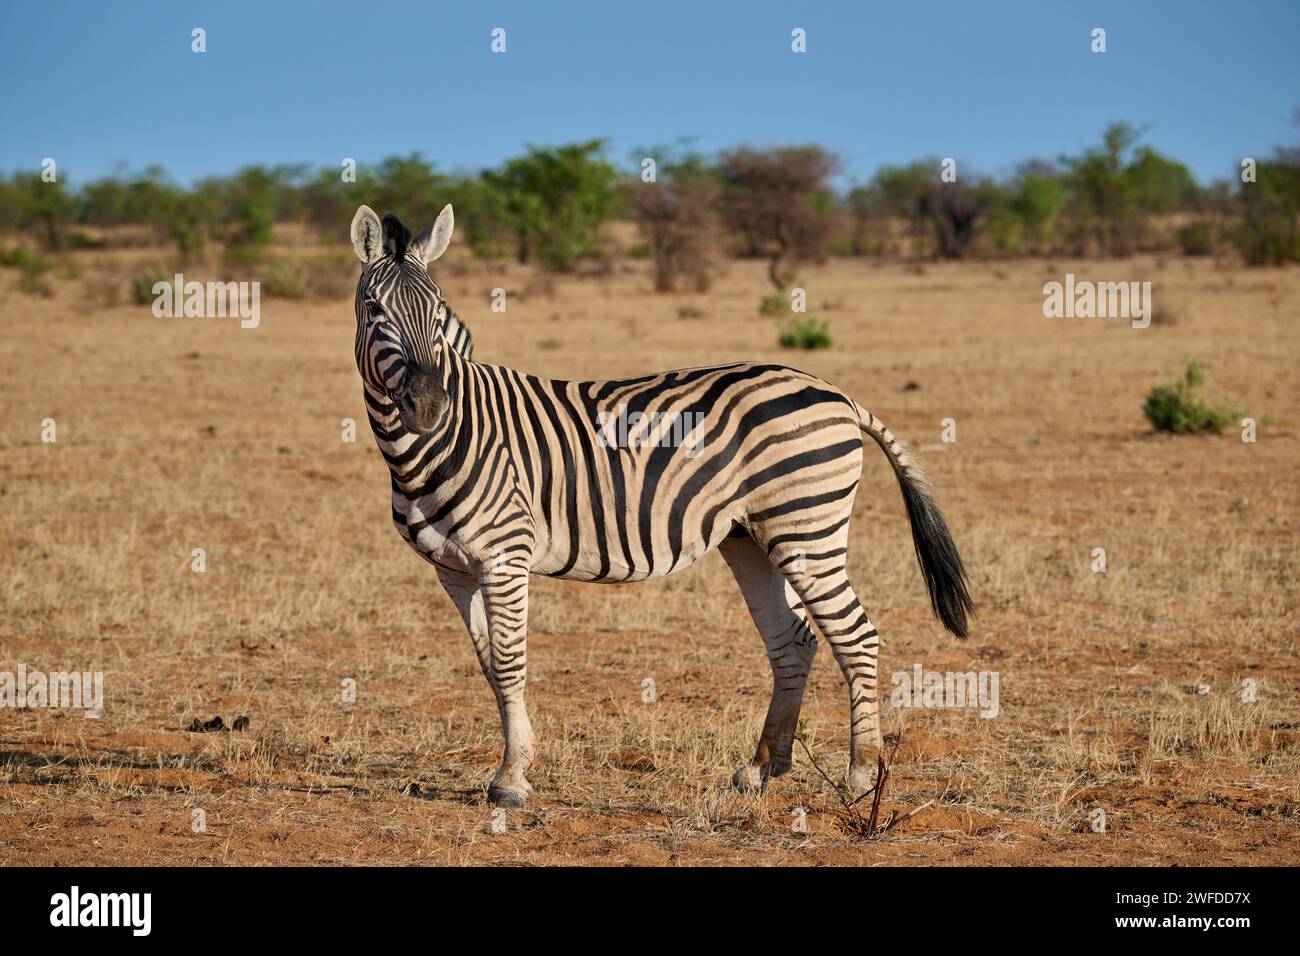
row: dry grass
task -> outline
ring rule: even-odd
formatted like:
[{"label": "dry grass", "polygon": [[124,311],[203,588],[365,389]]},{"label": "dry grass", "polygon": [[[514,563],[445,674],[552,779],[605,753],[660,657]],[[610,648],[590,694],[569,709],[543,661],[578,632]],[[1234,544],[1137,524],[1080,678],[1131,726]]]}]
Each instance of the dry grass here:
[{"label": "dry grass", "polygon": [[[883,670],[992,670],[1001,673],[1001,715],[984,720],[973,710],[886,710],[886,730],[903,735],[882,812],[932,804],[881,840],[864,844],[837,825],[836,798],[804,758],[762,798],[733,794],[726,780],[752,749],[770,687],[767,664],[734,585],[717,556],[674,578],[628,588],[535,581],[529,697],[540,748],[534,802],[494,835],[483,791],[500,755],[496,712],[450,603],[390,527],[387,474],[366,430],[352,354],[351,294],[301,301],[263,299],[260,329],[229,320],[159,319],[111,293],[113,271],[124,277],[149,259],[118,251],[75,253],[83,280],[53,276],[53,299],[19,294],[13,271],[0,272],[4,421],[0,423],[1,667],[105,671],[106,716],[0,708],[0,863],[59,863],[1294,863],[1300,760],[1297,570],[1297,272],[1225,273],[1211,262],[1171,260],[1158,275],[1179,319],[1138,331],[1119,321],[1044,319],[1040,303],[1045,264],[929,264],[925,268],[840,261],[804,270],[814,300],[836,302],[834,349],[794,356],[777,350],[774,324],[753,313],[764,288],[761,265],[732,264],[707,295],[652,295],[646,263],[620,263],[611,276],[541,278],[520,267],[452,257],[437,276],[476,336],[476,357],[559,377],[609,377],[738,358],[789,360],[846,388],[908,441],[928,468],[971,571],[981,612],[969,643],[951,640],[930,617],[898,493],[883,459],[870,458],[859,496],[850,571],[884,637]],[[1263,419],[1259,440],[1148,437],[1140,406],[1147,389],[1181,367],[1186,354],[1204,362],[1211,385]],[[821,764],[837,774],[847,759],[847,693],[829,653],[821,651],[805,703],[807,741]],[[1155,265],[1141,258],[1120,264],[1055,261],[1048,273],[1149,279]],[[189,734],[182,728],[213,715],[252,717],[247,733]],[[492,287],[511,290],[505,315],[488,311]],[[808,834],[791,833],[792,807],[808,808]],[[1089,832],[1088,810],[1106,810],[1107,833]],[[58,422],[57,445],[38,440],[44,417]],[[958,442],[940,443],[941,419],[957,420]],[[357,443],[339,440],[343,418],[358,421]],[[1107,552],[1107,573],[1089,571],[1095,547]],[[339,699],[345,677],[359,686],[355,705]],[[196,547],[207,550],[207,572],[189,570]],[[191,810],[206,811],[207,832],[191,832]],[[655,679],[658,701],[641,702],[644,678]],[[1244,678],[1257,682],[1257,702],[1240,700]]]}]

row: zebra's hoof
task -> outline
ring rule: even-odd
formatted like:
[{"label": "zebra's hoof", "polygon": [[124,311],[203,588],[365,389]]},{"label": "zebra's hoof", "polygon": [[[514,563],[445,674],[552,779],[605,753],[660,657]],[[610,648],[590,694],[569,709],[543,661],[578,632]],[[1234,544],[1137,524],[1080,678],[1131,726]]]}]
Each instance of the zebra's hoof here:
[{"label": "zebra's hoof", "polygon": [[747,765],[738,769],[732,777],[732,785],[738,791],[745,794],[761,794],[767,789],[768,777],[758,768]]},{"label": "zebra's hoof", "polygon": [[525,806],[528,795],[520,791],[492,786],[488,790],[488,800],[491,805],[510,808],[521,808]]}]

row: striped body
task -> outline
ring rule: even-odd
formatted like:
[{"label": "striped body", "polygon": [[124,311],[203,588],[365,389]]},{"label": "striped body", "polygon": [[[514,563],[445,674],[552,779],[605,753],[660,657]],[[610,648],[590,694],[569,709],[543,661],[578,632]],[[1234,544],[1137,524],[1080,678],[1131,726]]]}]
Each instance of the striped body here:
[{"label": "striped body", "polygon": [[[472,406],[482,412],[437,436],[413,436],[401,429],[393,407],[368,401],[374,433],[394,475],[393,506],[399,533],[426,559],[449,570],[468,571],[497,551],[540,575],[605,583],[646,580],[686,568],[718,545],[734,528],[754,530],[766,547],[822,518],[825,531],[850,508],[863,456],[859,420],[853,401],[814,377],[782,366],[746,363],[610,382],[565,382],[534,377],[507,368],[450,361],[448,388],[456,408]],[[663,417],[653,431],[645,421],[655,411]]]},{"label": "striped body", "polygon": [[753,791],[788,770],[804,687],[816,648],[813,624],[831,648],[848,684],[850,701],[850,786],[866,790],[881,746],[876,664],[880,637],[855,595],[845,572],[851,510],[862,469],[864,434],[885,451],[903,493],[920,565],[936,612],[952,632],[964,637],[970,602],[959,557],[919,467],[881,422],[843,393],[813,376],[783,366],[745,362],[610,381],[564,382],[472,361],[472,339],[424,268],[444,250],[451,234],[451,209],[415,239],[392,215],[381,221],[364,206],[353,222],[353,244],[364,265],[358,286],[356,355],[373,432],[391,471],[393,519],[402,537],[431,564],[459,610],[497,703],[505,735],[504,759],[488,791],[493,802],[519,807],[532,790],[524,774],[533,758],[533,735],[524,702],[529,575],[536,574],[601,583],[640,581],[680,571],[717,547],[734,575],[768,652],[775,684],[755,756],[732,777],[736,787]]}]

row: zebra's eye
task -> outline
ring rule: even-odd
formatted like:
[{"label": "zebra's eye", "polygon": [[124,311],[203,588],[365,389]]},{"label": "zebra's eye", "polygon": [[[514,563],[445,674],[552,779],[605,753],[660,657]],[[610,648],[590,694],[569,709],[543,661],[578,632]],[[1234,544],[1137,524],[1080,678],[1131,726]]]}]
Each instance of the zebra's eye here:
[{"label": "zebra's eye", "polygon": [[382,306],[376,299],[366,299],[364,303],[370,316],[373,318],[381,317],[385,314]]}]

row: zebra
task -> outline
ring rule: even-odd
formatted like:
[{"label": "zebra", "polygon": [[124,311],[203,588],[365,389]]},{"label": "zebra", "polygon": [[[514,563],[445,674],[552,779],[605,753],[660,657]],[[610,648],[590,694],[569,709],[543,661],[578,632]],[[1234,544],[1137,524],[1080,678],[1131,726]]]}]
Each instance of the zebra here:
[{"label": "zebra", "polygon": [[[391,212],[382,219],[362,204],[351,223],[351,240],[362,265],[356,292],[356,359],[373,434],[391,473],[393,522],[402,538],[430,565],[461,616],[497,704],[504,737],[503,759],[487,790],[490,804],[520,808],[533,793],[526,774],[535,755],[534,736],[525,703],[526,645],[530,574],[604,583],[643,581],[682,570],[717,548],[735,578],[770,659],[774,687],[754,756],[731,777],[738,791],[755,793],[789,770],[802,699],[817,645],[812,624],[828,643],[848,685],[850,706],[849,786],[859,795],[871,788],[882,747],[877,680],[878,635],[845,573],[849,522],[863,462],[864,434],[884,451],[900,484],[919,565],[937,618],[956,636],[965,638],[972,602],[963,563],[921,468],[881,420],[832,385],[784,365],[750,362],[678,370],[614,381],[562,382],[471,360],[472,340],[427,270],[450,243],[454,220],[450,204],[417,237]],[[659,441],[670,417],[693,416],[693,442]],[[611,438],[610,415],[659,429],[657,436],[637,426]]]}]

